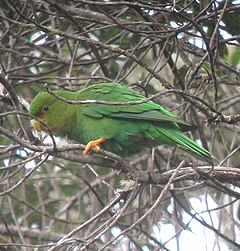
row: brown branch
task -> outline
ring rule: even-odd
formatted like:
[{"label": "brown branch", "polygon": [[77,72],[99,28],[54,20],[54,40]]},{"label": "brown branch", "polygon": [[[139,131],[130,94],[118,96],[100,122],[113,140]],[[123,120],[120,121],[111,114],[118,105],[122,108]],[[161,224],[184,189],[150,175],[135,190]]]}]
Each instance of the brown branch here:
[{"label": "brown branch", "polygon": [[222,238],[226,241],[230,243],[234,246],[238,248],[240,248],[240,244],[239,244],[233,240],[232,241],[229,237],[222,233],[217,229],[207,223],[203,218],[198,215],[198,213],[193,213],[182,204],[180,200],[176,197],[174,197],[177,202],[181,207],[184,211],[201,224],[205,227],[211,230],[216,234]]},{"label": "brown branch", "polygon": [[[128,173],[129,177],[134,180],[145,183],[150,184],[166,184],[171,176],[173,171],[169,171],[162,173],[149,172],[136,169],[130,165],[130,163],[120,157],[119,156],[109,152],[101,150],[100,153],[108,157],[107,159],[103,157],[104,158],[93,156],[95,155],[89,156],[83,155],[67,154],[68,151],[81,150],[85,149],[85,146],[80,144],[70,144],[63,146],[55,148],[52,146],[36,146],[29,143],[21,140],[14,135],[9,133],[7,130],[0,127],[0,132],[14,139],[18,143],[27,148],[35,152],[39,152],[43,154],[50,154],[57,157],[69,160],[76,162],[93,164],[101,166],[109,167],[124,173]],[[213,178],[217,179],[219,182],[230,183],[234,183],[240,181],[240,173],[237,168],[219,167],[214,167],[214,168],[209,175]],[[185,168],[180,170],[177,176],[173,181],[176,182],[186,180],[208,180],[208,176],[206,172],[211,169],[211,166],[203,166],[197,168],[198,172],[190,167]]]},{"label": "brown branch", "polygon": [[[38,229],[34,229],[26,227],[21,226],[20,229],[23,236],[27,238],[36,239],[40,241],[44,241],[55,242],[57,241],[65,235],[62,234],[53,234],[52,232],[48,231],[45,230],[47,229],[42,230]],[[7,226],[7,230],[5,225],[0,224],[0,234],[2,235],[6,235],[10,234],[13,236],[19,236],[18,230],[16,226],[8,225]],[[8,243],[0,243],[0,247],[2,244],[3,246]],[[13,245],[15,245],[14,243]]]}]

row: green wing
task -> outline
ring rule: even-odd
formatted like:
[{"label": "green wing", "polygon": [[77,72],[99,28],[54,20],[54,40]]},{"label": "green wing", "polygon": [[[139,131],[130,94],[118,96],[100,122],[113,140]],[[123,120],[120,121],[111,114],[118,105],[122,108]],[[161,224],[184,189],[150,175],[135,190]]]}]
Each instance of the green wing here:
[{"label": "green wing", "polygon": [[[174,123],[185,130],[191,130],[195,127],[177,118],[171,113],[165,109],[161,106],[151,101],[148,102],[140,104],[132,105],[111,105],[93,104],[89,104],[83,105],[83,113],[88,116],[96,118],[108,117],[111,118],[118,118],[132,120],[139,120],[151,122],[170,122]],[[143,96],[132,90],[128,88],[121,85],[115,84],[99,84],[85,89],[84,93],[81,93],[81,100],[88,100],[86,99],[107,101],[116,102],[124,102],[141,101],[145,99]]]},{"label": "green wing", "polygon": [[[83,105],[83,114],[93,118],[111,118],[115,119],[117,118],[133,122],[134,121],[152,123],[152,126],[148,127],[144,133],[148,134],[154,141],[146,140],[153,142],[155,145],[163,143],[174,146],[177,145],[184,150],[189,152],[194,155],[198,156],[210,162],[210,153],[206,150],[196,144],[196,143],[181,132],[182,131],[192,130],[195,127],[183,121],[178,119],[172,114],[161,106],[151,101],[148,102],[134,105],[113,105],[91,104]],[[132,90],[123,86],[115,84],[100,84],[95,86],[88,88],[86,94],[79,99],[101,100],[106,101],[123,102],[140,101],[145,99],[143,96]],[[139,123],[137,123],[135,128],[139,129]],[[122,145],[127,148],[125,140]],[[122,139],[118,139],[120,143]],[[130,137],[128,141],[131,141]],[[135,141],[137,142],[136,136]]]}]

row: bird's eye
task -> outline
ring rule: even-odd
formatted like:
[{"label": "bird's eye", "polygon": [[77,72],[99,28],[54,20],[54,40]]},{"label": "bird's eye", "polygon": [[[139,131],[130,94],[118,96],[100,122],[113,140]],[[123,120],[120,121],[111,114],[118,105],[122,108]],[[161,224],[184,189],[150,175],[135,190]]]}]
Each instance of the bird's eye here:
[{"label": "bird's eye", "polygon": [[43,108],[43,109],[46,113],[49,109],[49,106],[47,105],[46,104]]}]

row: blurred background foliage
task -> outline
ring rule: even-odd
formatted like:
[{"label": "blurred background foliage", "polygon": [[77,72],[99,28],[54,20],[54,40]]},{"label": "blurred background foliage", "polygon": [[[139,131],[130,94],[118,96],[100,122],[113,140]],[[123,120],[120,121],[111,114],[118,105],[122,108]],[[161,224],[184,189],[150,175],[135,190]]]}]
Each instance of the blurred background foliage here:
[{"label": "blurred background foliage", "polygon": [[[41,0],[1,0],[0,5],[0,74],[0,158],[0,250],[193,250],[240,250],[239,223],[240,213],[239,200],[240,161],[239,157],[240,83],[239,69],[240,57],[240,1],[141,1]],[[100,82],[117,82],[134,88],[146,96],[161,93],[154,100],[173,112],[179,117],[198,126],[198,130],[188,134],[212,152],[215,166],[211,174],[202,175],[199,170],[209,170],[208,164],[185,155],[177,150],[164,146],[144,152],[127,160],[137,172],[141,170],[167,175],[165,182],[151,182],[145,183],[131,177],[137,183],[129,188],[120,183],[130,177],[114,164],[120,159],[95,155],[86,157],[81,154],[83,148],[70,142],[70,147],[65,151],[53,152],[51,146],[53,141],[48,135],[37,135],[33,132],[27,112],[32,98],[47,85],[52,89],[77,90]],[[56,138],[56,146],[63,149],[67,140]],[[174,172],[184,158],[186,163],[179,169],[180,173]],[[175,174],[174,182],[169,178]]]}]

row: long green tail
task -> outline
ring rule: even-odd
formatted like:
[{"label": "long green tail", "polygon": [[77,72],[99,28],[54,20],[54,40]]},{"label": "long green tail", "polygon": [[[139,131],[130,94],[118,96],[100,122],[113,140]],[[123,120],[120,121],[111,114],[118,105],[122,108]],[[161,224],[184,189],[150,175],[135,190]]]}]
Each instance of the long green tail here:
[{"label": "long green tail", "polygon": [[175,131],[166,130],[158,128],[159,131],[163,134],[169,138],[181,149],[182,149],[190,154],[205,160],[211,163],[212,163],[211,155],[209,151],[200,146],[187,136],[180,131],[173,130]]}]

